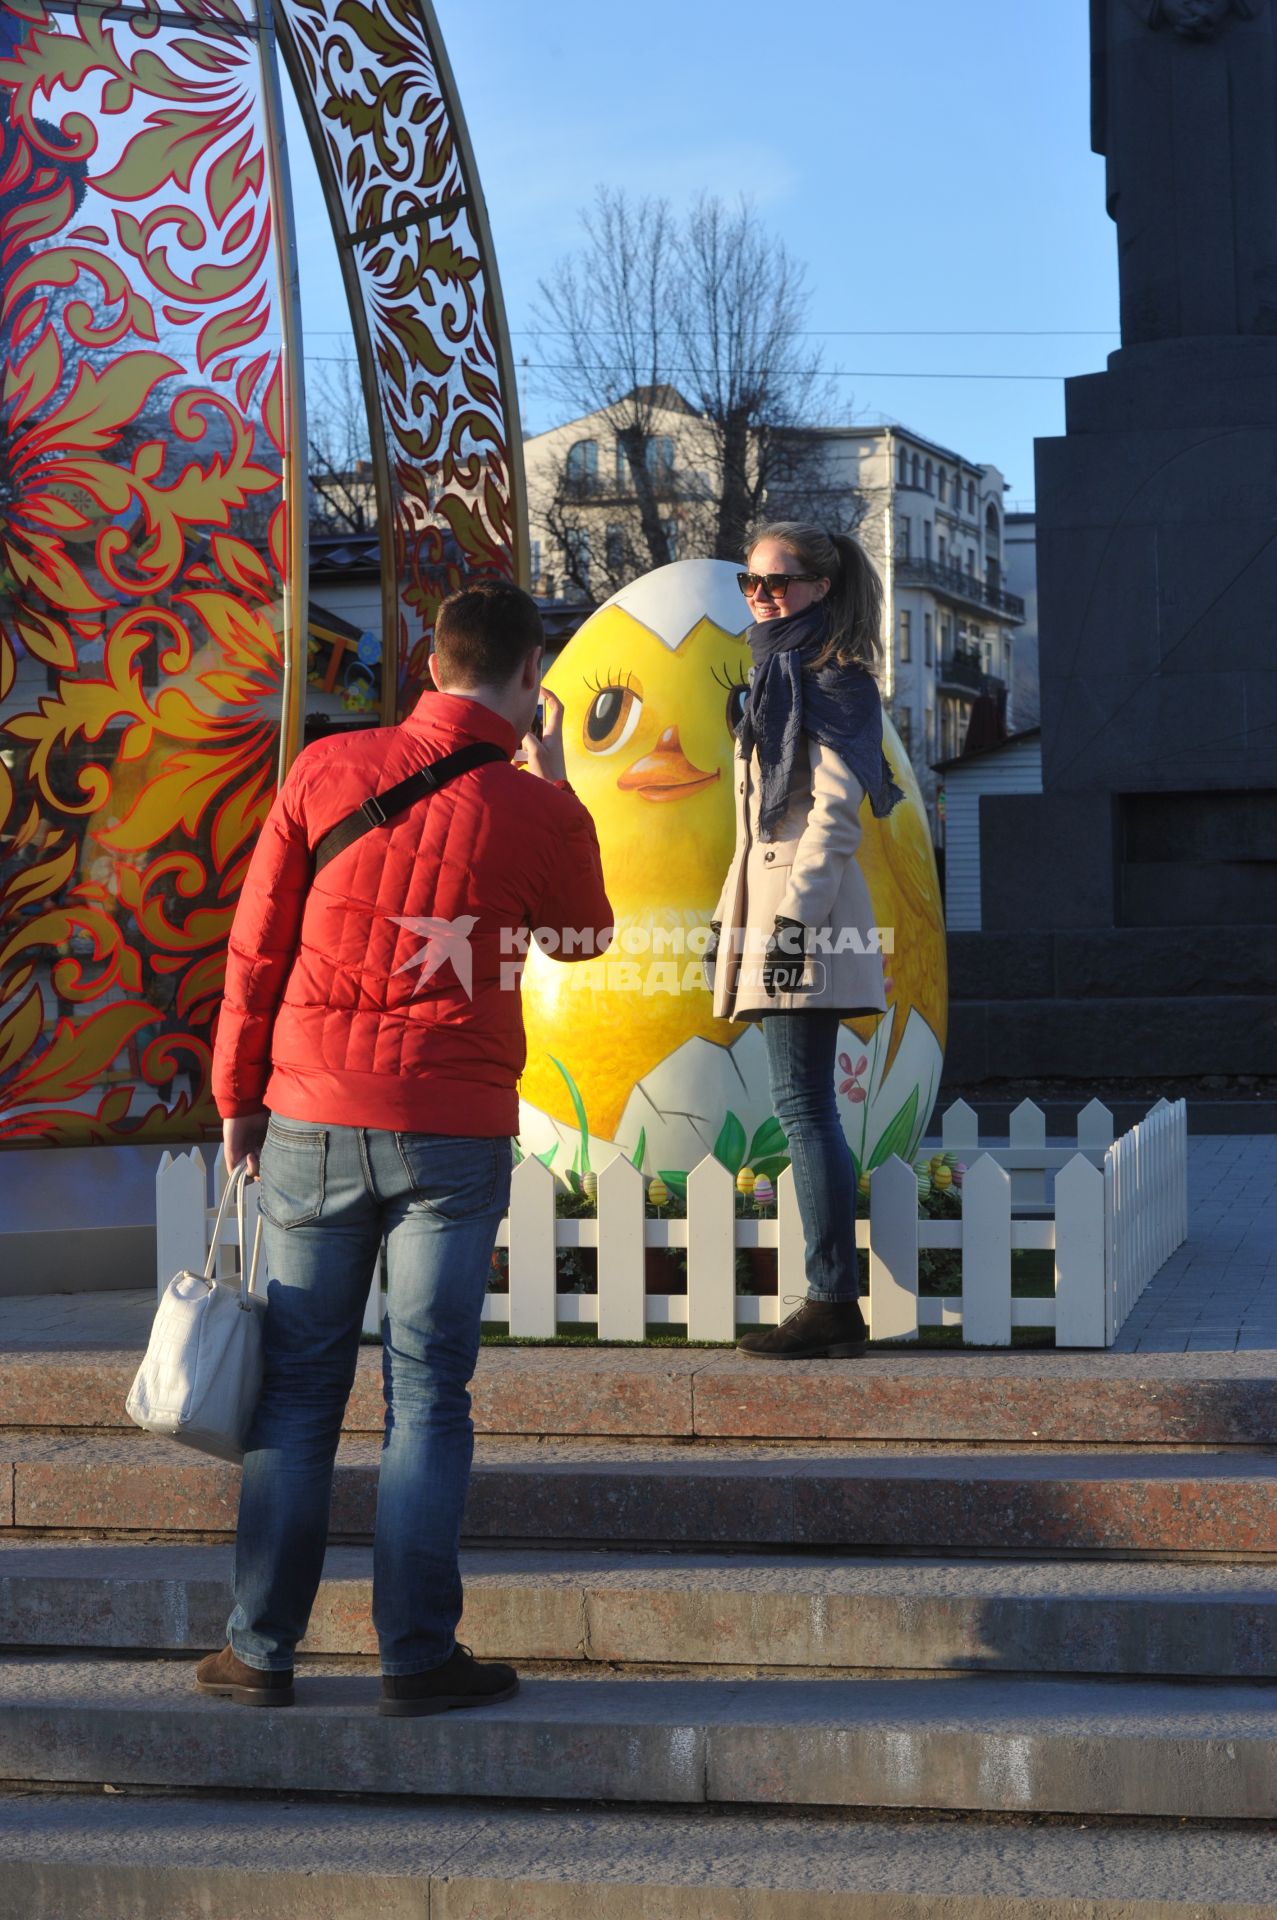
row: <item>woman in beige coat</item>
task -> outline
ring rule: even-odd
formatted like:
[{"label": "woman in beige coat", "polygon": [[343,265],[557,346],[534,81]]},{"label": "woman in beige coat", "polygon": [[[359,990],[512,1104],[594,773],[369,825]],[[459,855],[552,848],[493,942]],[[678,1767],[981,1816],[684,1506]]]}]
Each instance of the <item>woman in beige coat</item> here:
[{"label": "woman in beige coat", "polygon": [[836,1106],[834,1072],[839,1023],[848,1016],[885,1012],[880,939],[857,854],[862,800],[882,816],[902,797],[883,754],[881,705],[874,670],[881,656],[882,587],[873,566],[856,540],[801,523],[779,522],[763,527],[751,541],[741,584],[756,618],[748,636],[753,663],[734,761],[737,844],[713,920],[706,960],[717,1015],[763,1023],[773,1108],[786,1132],[806,1247],[807,1298],[779,1327],[748,1334],[738,1343],[744,1352],[784,1358],[840,1357],[862,1352],[867,1330],[860,1310],[855,1232],[856,1173]]}]

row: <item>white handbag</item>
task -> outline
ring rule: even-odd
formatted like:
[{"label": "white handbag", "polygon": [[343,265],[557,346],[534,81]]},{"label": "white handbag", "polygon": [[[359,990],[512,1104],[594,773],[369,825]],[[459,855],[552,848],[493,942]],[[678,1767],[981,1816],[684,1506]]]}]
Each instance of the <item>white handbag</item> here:
[{"label": "white handbag", "polygon": [[[246,1434],[260,1393],[262,1370],[262,1325],[266,1299],[253,1291],[260,1248],[262,1223],[259,1215],[250,1264],[245,1267],[244,1192],[248,1174],[246,1161],[233,1172],[222,1197],[204,1274],[182,1271],[168,1285],[159,1303],[145,1356],[125,1402],[128,1415],[139,1427],[230,1462],[242,1460]],[[225,1218],[233,1196],[239,1219],[240,1275],[233,1283],[214,1278],[213,1271]]]}]

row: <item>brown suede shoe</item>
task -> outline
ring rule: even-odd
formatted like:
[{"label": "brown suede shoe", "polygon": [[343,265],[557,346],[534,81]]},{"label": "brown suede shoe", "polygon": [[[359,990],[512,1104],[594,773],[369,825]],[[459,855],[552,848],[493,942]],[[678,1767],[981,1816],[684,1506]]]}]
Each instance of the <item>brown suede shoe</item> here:
[{"label": "brown suede shoe", "polygon": [[293,1670],[270,1671],[253,1668],[238,1659],[228,1644],[222,1651],[205,1657],[196,1667],[196,1686],[202,1693],[229,1698],[240,1705],[264,1707],[292,1705],[294,1700]]},{"label": "brown suede shoe", "polygon": [[737,1350],[748,1355],[778,1359],[845,1358],[858,1356],[864,1352],[868,1334],[858,1303],[854,1300],[831,1302],[805,1300],[798,1308],[776,1327],[759,1329],[742,1336],[737,1342]]},{"label": "brown suede shoe", "polygon": [[413,1717],[461,1708],[491,1704],[511,1698],[520,1685],[514,1668],[499,1662],[477,1662],[469,1648],[457,1644],[448,1659],[437,1668],[410,1675],[383,1675],[379,1711],[382,1715]]}]

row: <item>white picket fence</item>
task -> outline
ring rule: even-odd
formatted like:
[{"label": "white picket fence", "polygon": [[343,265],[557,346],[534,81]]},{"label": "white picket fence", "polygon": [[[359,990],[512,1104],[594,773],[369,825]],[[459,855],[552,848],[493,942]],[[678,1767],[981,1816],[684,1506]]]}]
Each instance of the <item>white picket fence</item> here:
[{"label": "white picket fence", "polygon": [[[1044,1115],[1027,1101],[1012,1118],[1007,1146],[979,1146],[972,1110],[959,1101],[942,1118],[944,1148],[971,1156],[961,1187],[961,1218],[920,1219],[916,1170],[894,1155],[871,1175],[868,1217],[857,1218],[857,1243],[869,1252],[870,1293],[863,1305],[874,1340],[915,1338],[920,1326],[959,1326],[974,1345],[1007,1346],[1016,1326],[1053,1327],[1060,1347],[1110,1346],[1143,1287],[1187,1233],[1186,1109],[1160,1100],[1144,1120],[1115,1142],[1107,1110],[1094,1101],[1080,1114],[1076,1147],[1046,1148]],[[694,1341],[731,1341],[740,1326],[774,1324],[805,1289],[802,1231],[790,1172],[777,1181],[775,1213],[737,1217],[735,1180],[718,1161],[706,1157],[688,1176],[686,1218],[646,1217],[646,1180],[619,1154],[598,1176],[596,1215],[579,1218],[556,1217],[557,1179],[535,1157],[524,1159],[513,1171],[510,1211],[498,1229],[496,1245],[508,1253],[508,1292],[489,1292],[483,1318],[523,1337],[550,1339],[564,1326],[589,1325],[605,1341],[641,1341],[650,1328],[676,1324]],[[203,1269],[214,1215],[203,1156],[195,1147],[187,1155],[163,1157],[157,1176],[157,1280],[160,1288],[181,1268]],[[1052,1252],[1055,1290],[1050,1298],[1013,1298],[1011,1253],[1022,1248]],[[961,1295],[919,1298],[919,1252],[946,1248],[961,1253]],[[737,1294],[735,1268],[738,1249],[776,1249],[777,1295]],[[687,1294],[646,1292],[646,1250],[686,1249]],[[596,1292],[558,1291],[556,1254],[567,1249],[600,1249]],[[237,1227],[232,1217],[218,1252],[218,1272],[233,1270]],[[364,1326],[376,1333],[384,1304],[375,1278]],[[249,1231],[255,1223],[255,1190],[250,1188]],[[1053,1199],[1044,1192],[1048,1173],[1054,1173]]]}]

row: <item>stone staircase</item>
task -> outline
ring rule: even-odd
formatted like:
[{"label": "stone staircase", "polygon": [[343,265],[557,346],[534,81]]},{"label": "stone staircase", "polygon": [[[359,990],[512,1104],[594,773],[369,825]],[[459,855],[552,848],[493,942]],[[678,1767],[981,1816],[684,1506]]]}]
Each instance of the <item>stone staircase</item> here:
[{"label": "stone staircase", "polygon": [[521,1694],[486,1711],[403,1722],[378,1717],[368,1549],[380,1408],[376,1355],[364,1355],[339,1464],[329,1559],[292,1709],[258,1714],[195,1695],[189,1661],[223,1640],[236,1473],[125,1428],[121,1408],[136,1354],[8,1353],[0,1375],[0,1913],[35,1920],[421,1919],[845,1920],[1196,1920],[1277,1914],[1277,1357],[879,1353],[859,1363],[750,1363],[724,1352],[486,1349],[476,1385],[477,1460],[467,1518],[465,1639],[522,1667]]}]

